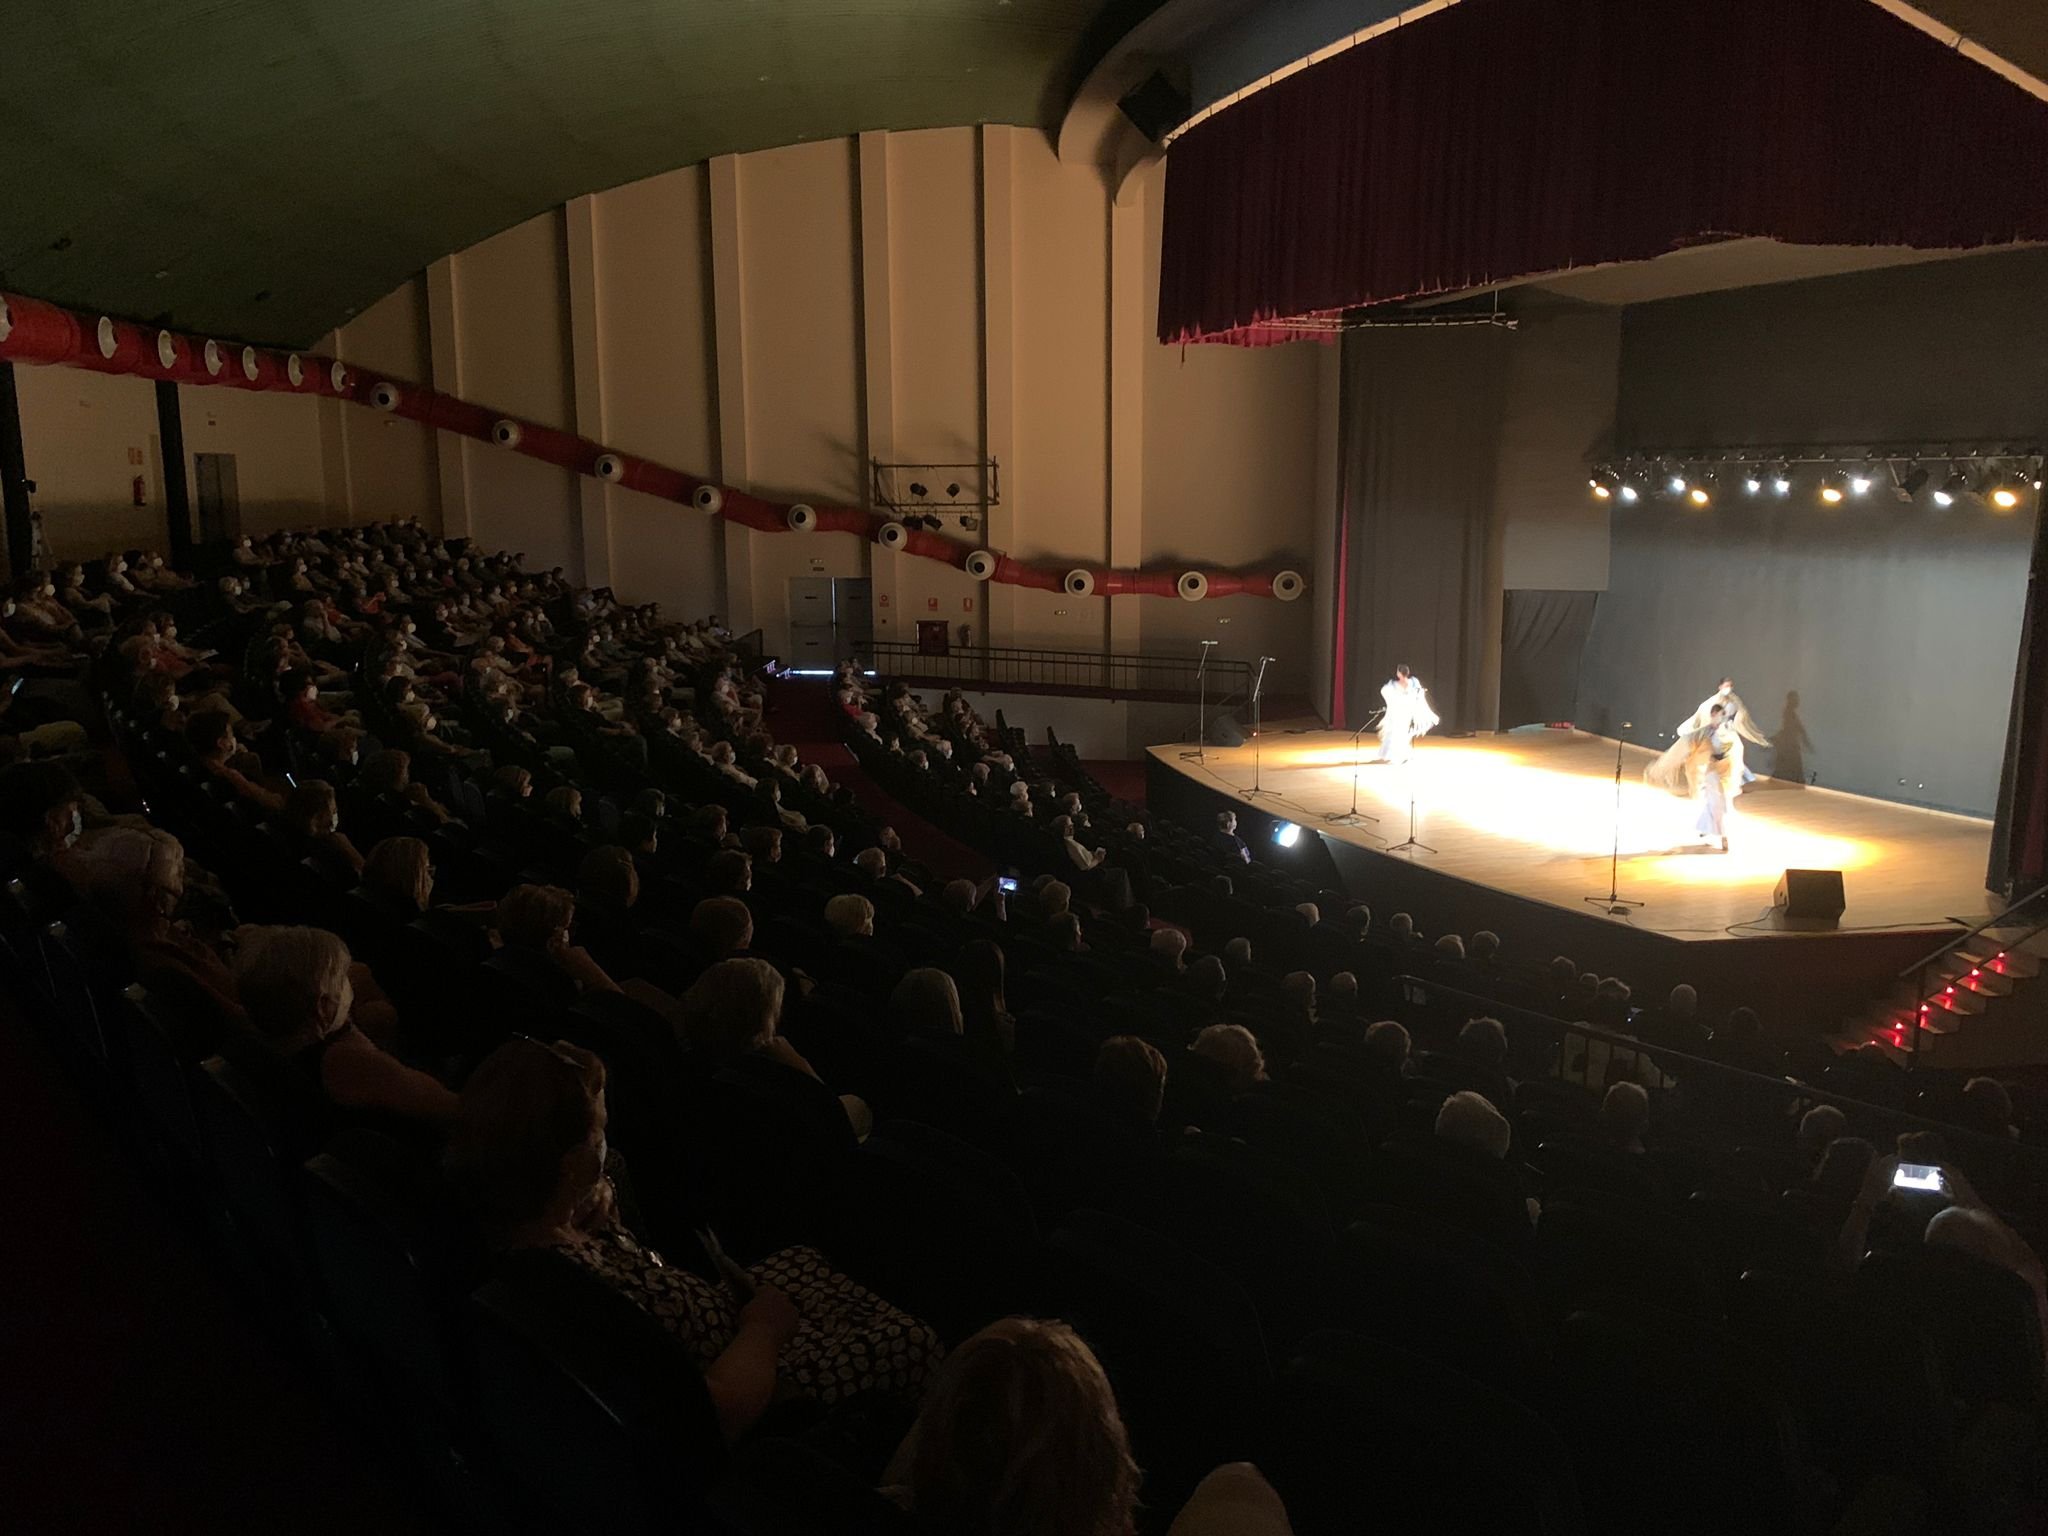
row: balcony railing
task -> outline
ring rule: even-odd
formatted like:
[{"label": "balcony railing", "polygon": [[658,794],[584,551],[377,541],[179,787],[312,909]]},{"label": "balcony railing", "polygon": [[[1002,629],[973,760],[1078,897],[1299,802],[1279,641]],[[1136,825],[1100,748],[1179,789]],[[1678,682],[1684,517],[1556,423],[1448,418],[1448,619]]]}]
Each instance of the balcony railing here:
[{"label": "balcony railing", "polygon": [[[1143,655],[1017,647],[967,647],[932,653],[906,641],[875,641],[867,648],[871,666],[882,676],[918,684],[1082,694],[1112,698],[1194,703],[1203,687],[1200,655]],[[1247,662],[1212,657],[1207,662],[1206,693],[1212,708],[1249,697],[1252,668]]]}]

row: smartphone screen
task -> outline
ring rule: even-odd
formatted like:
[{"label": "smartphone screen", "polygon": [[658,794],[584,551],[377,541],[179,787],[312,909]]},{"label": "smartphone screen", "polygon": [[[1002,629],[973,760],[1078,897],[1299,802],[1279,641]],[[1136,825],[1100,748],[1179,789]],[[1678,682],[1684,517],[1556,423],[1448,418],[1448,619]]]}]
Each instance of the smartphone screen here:
[{"label": "smartphone screen", "polygon": [[1932,1192],[1945,1194],[1949,1192],[1947,1182],[1940,1168],[1934,1165],[1902,1164],[1896,1170],[1892,1185],[1896,1189]]},{"label": "smartphone screen", "polygon": [[1019,887],[1019,882],[1014,877],[998,877],[998,888],[1005,893],[1015,893]]}]

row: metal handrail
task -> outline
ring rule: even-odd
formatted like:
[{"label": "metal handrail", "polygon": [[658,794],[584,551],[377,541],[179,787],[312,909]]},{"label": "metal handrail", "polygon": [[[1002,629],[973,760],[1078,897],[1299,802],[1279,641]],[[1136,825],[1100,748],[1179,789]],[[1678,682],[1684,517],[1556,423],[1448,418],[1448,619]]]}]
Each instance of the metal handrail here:
[{"label": "metal handrail", "polygon": [[[1927,955],[1903,968],[1898,974],[1898,980],[1911,980],[1927,966],[1937,963],[1958,948],[1989,929],[1998,926],[2020,910],[2048,894],[2048,885],[2043,885],[2024,897],[1947,941]],[[2024,938],[2048,928],[2048,917],[2044,917]]]},{"label": "metal handrail", "polygon": [[[1024,647],[968,647],[928,653],[911,641],[874,641],[866,648],[877,671],[885,675],[915,676],[950,682],[1088,688],[1112,694],[1154,693],[1194,699],[1200,689],[1201,658],[1194,656],[1166,656]],[[1249,662],[1210,658],[1206,688],[1212,704],[1220,706],[1249,694],[1252,672]]]},{"label": "metal handrail", "polygon": [[1976,1131],[1908,1111],[1871,1103],[1791,1077],[1758,1073],[1667,1047],[1584,1021],[1572,1021],[1514,1006],[1413,974],[1403,974],[1393,978],[1405,998],[1409,985],[1471,1005],[1482,1015],[1508,1023],[1516,1020],[1550,1030],[1560,1042],[1575,1035],[1648,1056],[1662,1068],[1665,1062],[1743,1084],[1749,1090],[1830,1103],[1842,1109],[1915,1130],[1937,1130],[1953,1140],[1958,1137],[1996,1147],[2005,1154],[2016,1155],[2039,1175],[2048,1174],[2048,1158],[2039,1147],[2005,1142]]}]

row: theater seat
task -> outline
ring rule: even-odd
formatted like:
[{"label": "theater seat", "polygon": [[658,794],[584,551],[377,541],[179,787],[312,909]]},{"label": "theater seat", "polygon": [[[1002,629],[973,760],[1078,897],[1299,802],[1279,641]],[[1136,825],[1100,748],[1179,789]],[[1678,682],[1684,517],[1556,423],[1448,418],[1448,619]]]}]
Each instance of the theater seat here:
[{"label": "theater seat", "polygon": [[624,1536],[668,1536],[690,1527],[704,1491],[725,1466],[725,1453],[711,1396],[689,1350],[654,1318],[567,1258],[548,1250],[509,1254],[470,1299],[464,1321],[474,1364],[471,1408],[501,1464],[525,1491],[543,1528]]},{"label": "theater seat", "polygon": [[[1532,1407],[1433,1358],[1387,1343],[1345,1333],[1323,1332],[1307,1337],[1281,1372],[1257,1461],[1284,1501],[1296,1536],[1347,1536],[1363,1530],[1485,1532],[1490,1536],[1576,1536],[1583,1528],[1570,1452],[1559,1435]],[[1619,1474],[1627,1482],[1648,1468],[1630,1467]]]}]

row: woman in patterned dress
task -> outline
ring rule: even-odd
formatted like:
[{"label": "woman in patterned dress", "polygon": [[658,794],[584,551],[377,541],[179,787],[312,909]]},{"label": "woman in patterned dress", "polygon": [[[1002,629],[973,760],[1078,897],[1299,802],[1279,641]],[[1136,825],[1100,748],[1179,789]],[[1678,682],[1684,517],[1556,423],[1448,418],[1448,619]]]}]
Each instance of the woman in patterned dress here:
[{"label": "woman in patterned dress", "polygon": [[688,1347],[700,1366],[727,1440],[741,1436],[779,1396],[803,1396],[828,1407],[876,1403],[913,1408],[940,1359],[940,1346],[932,1327],[900,1311],[837,1272],[814,1249],[793,1247],[745,1269],[725,1257],[706,1233],[705,1273],[666,1262],[621,1221],[606,1168],[605,1070],[599,1058],[573,1045],[520,1039],[504,1044],[478,1067],[463,1091],[460,1122],[447,1152],[447,1170],[469,1199],[496,1248],[553,1250],[639,1305]]}]

